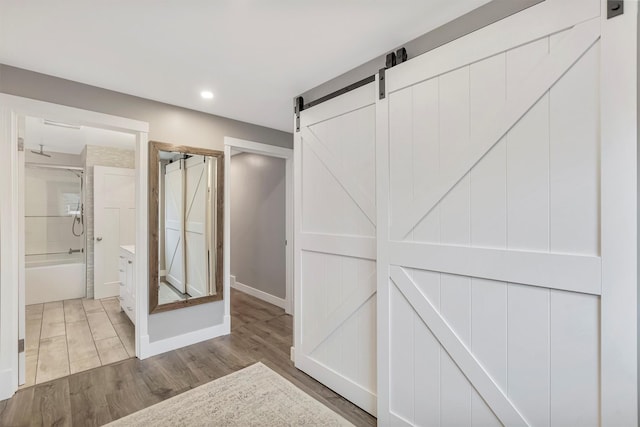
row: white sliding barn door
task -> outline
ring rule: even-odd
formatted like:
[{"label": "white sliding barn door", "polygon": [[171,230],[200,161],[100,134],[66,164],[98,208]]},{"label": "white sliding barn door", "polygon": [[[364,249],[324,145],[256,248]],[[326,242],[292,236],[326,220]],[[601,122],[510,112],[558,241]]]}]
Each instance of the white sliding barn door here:
[{"label": "white sliding barn door", "polygon": [[193,156],[185,161],[185,199],[184,214],[185,218],[184,229],[186,256],[186,285],[187,293],[192,297],[198,297],[208,295],[207,286],[208,267],[209,258],[206,237],[207,229],[206,218],[213,215],[208,207],[208,162],[204,156]]},{"label": "white sliding barn door", "polygon": [[295,263],[295,362],[296,366],[365,410],[376,414],[376,295],[375,140],[375,85],[371,83],[302,112],[300,132],[295,134],[295,208],[296,212]]},{"label": "white sliding barn door", "polygon": [[165,170],[164,181],[165,219],[164,223],[165,243],[164,247],[165,253],[165,258],[166,280],[183,293],[186,293],[186,281],[185,279],[183,225],[185,189],[183,174],[183,160],[179,160],[166,165]]},{"label": "white sliding barn door", "polygon": [[600,0],[550,0],[386,71],[387,98],[378,102],[378,215],[379,393],[379,420],[381,425],[472,426],[524,425],[539,426],[591,426],[600,424],[601,204],[600,85]]}]

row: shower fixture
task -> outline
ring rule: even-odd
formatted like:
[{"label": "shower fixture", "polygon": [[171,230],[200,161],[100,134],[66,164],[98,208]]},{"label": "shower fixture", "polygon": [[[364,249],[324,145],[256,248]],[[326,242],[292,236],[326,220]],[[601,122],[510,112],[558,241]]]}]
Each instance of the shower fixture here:
[{"label": "shower fixture", "polygon": [[46,154],[43,150],[44,145],[43,144],[39,144],[40,146],[40,150],[38,151],[31,150],[31,152],[37,155],[42,155],[40,156],[49,157],[50,159],[51,155],[50,154]]},{"label": "shower fixture", "polygon": [[80,179],[82,179],[83,175],[83,171],[82,170],[72,169],[68,169],[66,170],[72,173],[77,177]]},{"label": "shower fixture", "polygon": [[[73,219],[72,228],[72,232],[74,236],[79,237],[83,235],[85,230],[84,229],[84,205],[81,203],[79,203],[78,209],[75,214]],[[76,232],[76,226],[80,224],[80,228],[79,232]]]},{"label": "shower fixture", "polygon": [[[73,219],[72,226],[72,232],[74,236],[79,237],[83,235],[85,231],[84,218],[84,204],[79,200],[77,209]],[[84,182],[83,177],[83,171],[69,169],[67,170],[77,176],[80,180],[80,194],[83,195],[83,186]],[[80,224],[80,231],[76,233],[76,226]]]}]

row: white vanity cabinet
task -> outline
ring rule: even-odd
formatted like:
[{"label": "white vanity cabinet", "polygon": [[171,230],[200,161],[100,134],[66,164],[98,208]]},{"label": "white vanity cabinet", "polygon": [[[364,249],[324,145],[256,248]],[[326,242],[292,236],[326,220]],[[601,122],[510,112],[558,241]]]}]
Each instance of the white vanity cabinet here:
[{"label": "white vanity cabinet", "polygon": [[130,245],[128,246],[121,246],[120,249],[119,259],[120,289],[119,299],[121,308],[135,325],[136,290],[135,283],[135,247]]}]

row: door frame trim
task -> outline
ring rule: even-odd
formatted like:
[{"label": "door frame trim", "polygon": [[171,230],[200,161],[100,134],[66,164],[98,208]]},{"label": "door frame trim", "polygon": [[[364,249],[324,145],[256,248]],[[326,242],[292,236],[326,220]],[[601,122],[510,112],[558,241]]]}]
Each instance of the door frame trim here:
[{"label": "door frame trim", "polygon": [[[293,296],[294,241],[293,236],[294,231],[293,190],[293,149],[240,139],[232,137],[224,137],[225,152],[224,209],[224,248],[223,252],[224,260],[224,295],[230,295],[230,278],[231,274],[230,265],[231,252],[230,247],[231,219],[230,196],[231,191],[230,174],[232,151],[246,153],[250,153],[285,159],[285,238],[287,243],[285,252],[286,266],[286,273],[285,300],[284,309],[287,314],[294,315]],[[230,298],[225,298],[225,312],[230,313]]]},{"label": "door frame trim", "polygon": [[[18,119],[23,116],[45,117],[52,120],[130,133],[136,136],[136,258],[141,261],[147,259],[147,220],[146,216],[147,206],[146,198],[139,196],[147,193],[147,173],[146,162],[149,125],[145,122],[61,105],[17,96],[0,93],[0,149],[5,155],[0,157],[0,198],[7,202],[0,204],[0,253],[5,255],[0,256],[0,400],[10,398],[18,389],[19,377],[18,342],[20,319],[20,313],[24,313],[24,307],[19,311],[19,304],[25,305],[24,286],[19,286],[24,280],[24,260],[20,260],[20,249],[24,250],[24,227],[15,227],[20,223],[21,205],[24,201],[20,189],[20,153],[18,149]],[[141,354],[141,336],[147,333],[147,316],[140,313],[146,313],[146,290],[137,298],[135,339],[137,357]],[[136,282],[141,290],[140,284],[147,282],[147,261],[136,263]]]}]

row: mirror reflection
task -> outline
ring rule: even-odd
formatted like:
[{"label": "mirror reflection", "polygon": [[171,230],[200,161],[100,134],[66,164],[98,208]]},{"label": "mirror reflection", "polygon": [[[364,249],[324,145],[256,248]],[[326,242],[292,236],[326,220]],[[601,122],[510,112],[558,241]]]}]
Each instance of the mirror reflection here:
[{"label": "mirror reflection", "polygon": [[223,159],[222,154],[208,155],[199,149],[188,151],[188,147],[176,147],[180,150],[160,149],[155,142],[157,150],[155,154],[157,176],[157,266],[157,284],[154,295],[157,299],[156,309],[152,309],[154,297],[150,295],[150,308],[152,312],[179,307],[204,297],[208,300],[221,299],[221,270],[222,228],[218,226],[221,219],[221,172]]}]

